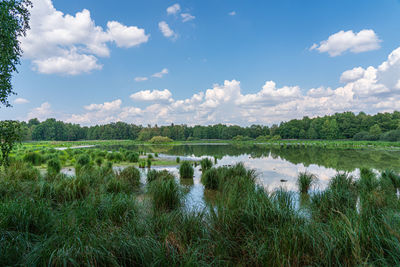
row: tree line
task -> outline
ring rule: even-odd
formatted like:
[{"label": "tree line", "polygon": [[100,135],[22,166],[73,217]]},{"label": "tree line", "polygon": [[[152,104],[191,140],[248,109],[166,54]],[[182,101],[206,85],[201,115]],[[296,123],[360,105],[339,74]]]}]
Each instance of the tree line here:
[{"label": "tree line", "polygon": [[220,124],[203,126],[198,125],[194,126],[172,124],[167,126],[148,125],[144,126],[119,122],[87,127],[76,124],[62,122],[52,118],[41,122],[37,119],[32,119],[27,122],[21,122],[24,141],[33,140],[37,141],[46,140],[65,141],[88,140],[135,140],[146,141],[155,136],[164,136],[179,141],[190,140],[211,139],[228,140],[226,139],[242,140],[280,138],[287,139],[322,139],[331,140],[344,139],[367,140],[400,141],[400,112],[395,111],[391,113],[380,113],[373,115],[369,115],[363,112],[356,114],[352,112],[347,112],[313,118],[305,117],[301,119],[295,119],[270,126],[254,125],[247,127]]}]

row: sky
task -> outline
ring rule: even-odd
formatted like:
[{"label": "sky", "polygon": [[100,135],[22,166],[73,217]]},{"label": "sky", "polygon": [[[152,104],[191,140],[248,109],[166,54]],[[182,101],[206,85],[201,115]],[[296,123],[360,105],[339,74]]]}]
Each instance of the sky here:
[{"label": "sky", "polygon": [[260,124],[267,125],[305,116],[313,117],[347,111],[373,113],[400,110],[400,0],[344,0],[330,1],[310,0],[306,1],[284,0],[277,1],[209,0],[186,0],[180,1],[158,0],[137,1],[55,0],[33,0],[30,25],[27,36],[20,39],[24,53],[19,70],[13,77],[14,91],[18,94],[9,98],[13,108],[0,107],[0,119],[28,120],[35,117],[42,121],[51,118],[84,125],[93,125],[121,121],[142,125],[153,124],[163,125],[172,124],[205,125],[221,123],[243,125]]}]

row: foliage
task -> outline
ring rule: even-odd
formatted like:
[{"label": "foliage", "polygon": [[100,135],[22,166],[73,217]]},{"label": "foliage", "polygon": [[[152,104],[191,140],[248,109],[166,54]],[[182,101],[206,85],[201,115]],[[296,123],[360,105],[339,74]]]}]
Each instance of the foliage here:
[{"label": "foliage", "polygon": [[35,152],[29,152],[24,155],[23,160],[26,162],[28,162],[35,166],[38,166],[42,164],[43,160],[42,156],[39,153]]},{"label": "foliage", "polygon": [[194,170],[194,169],[191,162],[187,161],[183,161],[180,165],[179,169],[179,173],[181,178],[193,178]]},{"label": "foliage", "polygon": [[122,179],[128,182],[131,186],[136,187],[138,187],[140,184],[140,172],[137,168],[133,166],[130,166],[125,168],[118,174],[118,178]]},{"label": "foliage", "polygon": [[281,189],[269,192],[256,184],[254,171],[245,169],[242,163],[229,167],[210,168],[218,173],[220,183],[214,201],[202,211],[185,203],[182,188],[168,172],[156,172],[156,178],[148,184],[148,195],[130,188],[127,180],[101,167],[88,168],[71,178],[58,173],[55,177],[43,176],[27,162],[15,161],[6,169],[0,172],[0,266],[93,266],[293,266],[396,266],[400,264],[399,253],[400,220],[398,214],[400,202],[393,190],[398,178],[397,173],[390,171],[378,174],[366,169],[361,170],[359,180],[341,172],[332,179],[327,189],[310,194],[310,204],[299,209],[296,198],[292,192]]},{"label": "foliage", "polygon": [[317,177],[314,175],[310,173],[306,172],[300,172],[298,176],[297,183],[299,190],[299,192],[303,194],[307,194],[309,191],[312,185],[314,185],[317,181]]},{"label": "foliage", "polygon": [[156,136],[152,137],[149,141],[151,143],[155,144],[168,143],[174,141],[171,138],[162,136]]},{"label": "foliage", "polygon": [[16,121],[7,120],[5,121],[0,121],[0,145],[2,156],[0,160],[0,166],[3,165],[6,167],[9,165],[9,154],[12,150],[16,142],[22,141],[21,140],[21,125],[20,123]]},{"label": "foliage", "polygon": [[28,0],[2,0],[0,3],[0,78],[0,103],[6,106],[10,106],[8,99],[9,95],[14,94],[11,83],[12,73],[18,70],[16,67],[20,62],[20,58],[22,55],[22,50],[20,46],[20,38],[26,35],[26,32],[29,28],[29,8],[33,4]]},{"label": "foliage", "polygon": [[213,164],[213,162],[207,157],[208,158],[203,158],[200,162],[201,167],[202,171],[203,172],[204,172],[211,168]]},{"label": "foliage", "polygon": [[153,206],[157,211],[170,211],[177,208],[181,206],[183,199],[182,190],[177,182],[173,179],[155,179],[149,186],[149,192],[152,198]]},{"label": "foliage", "polygon": [[53,158],[47,161],[47,170],[49,174],[54,175],[58,174],[60,172],[61,168],[61,164],[58,158]]}]

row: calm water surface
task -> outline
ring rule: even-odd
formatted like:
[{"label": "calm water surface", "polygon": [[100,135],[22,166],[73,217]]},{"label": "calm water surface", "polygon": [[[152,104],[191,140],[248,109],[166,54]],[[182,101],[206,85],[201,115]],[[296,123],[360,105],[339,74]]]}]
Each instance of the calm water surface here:
[{"label": "calm water surface", "polygon": [[[284,148],[279,146],[273,147],[262,145],[200,144],[192,144],[188,145],[146,145],[124,146],[123,148],[137,151],[140,150],[149,153],[158,153],[160,158],[174,159],[179,156],[183,160],[199,160],[204,157],[217,158],[216,166],[231,165],[242,161],[247,168],[255,169],[258,175],[258,183],[264,186],[268,191],[283,187],[289,190],[296,191],[296,180],[299,172],[307,171],[317,175],[319,181],[316,189],[324,189],[332,176],[341,171],[351,173],[358,177],[360,167],[371,168],[377,171],[392,169],[400,173],[400,151],[340,149],[329,149],[313,147],[294,147]],[[200,181],[201,172],[199,167],[195,167],[195,178],[181,181],[187,192],[187,206],[200,208],[213,197],[213,193],[205,190]],[[178,166],[170,166],[166,167],[153,167],[157,169],[167,169],[179,177]],[[118,150],[121,146],[111,146],[110,150]],[[147,170],[143,170],[144,177]]]}]

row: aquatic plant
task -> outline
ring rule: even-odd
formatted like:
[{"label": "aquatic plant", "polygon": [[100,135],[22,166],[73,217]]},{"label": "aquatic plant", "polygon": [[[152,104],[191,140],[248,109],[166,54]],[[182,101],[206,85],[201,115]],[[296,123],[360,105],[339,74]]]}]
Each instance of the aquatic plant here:
[{"label": "aquatic plant", "polygon": [[52,175],[55,175],[59,173],[62,167],[60,162],[58,158],[53,158],[47,161],[47,172]]},{"label": "aquatic plant", "polygon": [[317,182],[317,177],[313,174],[306,172],[300,172],[297,179],[297,185],[300,193],[305,194],[307,194],[312,186]]},{"label": "aquatic plant", "polygon": [[193,178],[194,170],[193,166],[192,166],[191,162],[187,161],[183,161],[180,165],[179,169],[179,173],[181,178]]},{"label": "aquatic plant", "polygon": [[213,164],[211,160],[208,158],[203,158],[200,162],[202,172],[204,172],[211,168]]},{"label": "aquatic plant", "polygon": [[149,192],[151,195],[153,207],[158,211],[170,211],[179,207],[182,205],[183,197],[182,190],[177,182],[173,179],[157,179],[149,184]]}]

